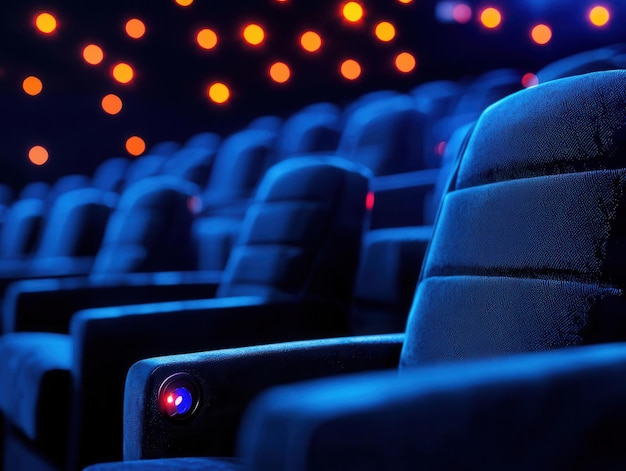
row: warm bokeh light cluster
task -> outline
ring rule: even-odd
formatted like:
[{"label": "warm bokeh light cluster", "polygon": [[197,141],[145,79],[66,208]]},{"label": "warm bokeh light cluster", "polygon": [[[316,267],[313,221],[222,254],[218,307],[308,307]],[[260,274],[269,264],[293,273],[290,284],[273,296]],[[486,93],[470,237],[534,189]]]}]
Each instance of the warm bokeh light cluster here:
[{"label": "warm bokeh light cluster", "polygon": [[[96,42],[86,42],[79,48],[83,63],[93,66],[106,65],[113,86],[132,84],[135,80],[140,58],[128,54],[129,61],[112,49],[106,38],[99,38],[95,35],[90,35]],[[336,0],[340,15],[351,34],[371,33],[377,43],[397,43],[398,25],[389,19],[372,16],[366,29],[360,28],[354,29],[349,26],[363,24],[366,19],[366,11],[363,1]],[[328,35],[332,34],[323,24],[311,25],[312,29],[293,29],[293,46],[304,53],[317,53],[322,51]],[[226,46],[231,47],[232,39],[227,37],[228,31],[200,25],[192,34],[198,49],[208,51],[220,48],[222,41],[227,42]],[[260,20],[243,23],[239,33],[244,46],[250,49],[266,44],[269,31]],[[290,61],[278,60],[277,53],[273,61],[268,61],[266,67],[267,79],[275,84],[288,85],[292,80],[296,65]],[[121,22],[126,40],[148,40],[146,19],[136,10],[133,16],[127,16]],[[232,86],[226,81],[213,81],[205,89],[205,94],[210,103],[222,105],[232,100]],[[347,59],[347,52],[339,62],[338,75],[349,82],[362,78],[363,62],[354,58]],[[33,17],[34,26],[38,32],[50,35],[58,30],[58,14],[40,10]],[[390,50],[394,69],[402,75],[414,71],[417,63],[413,53]],[[120,115],[125,104],[118,93],[101,93],[100,110],[110,116]],[[23,92],[33,97],[39,95],[44,88],[40,77],[28,76],[22,83]],[[140,155],[145,149],[139,151],[138,136],[134,136],[124,141],[125,150],[132,155]],[[178,7],[189,7],[194,4],[194,0],[172,0]],[[409,5],[414,0],[397,0],[398,4]],[[109,56],[118,58],[117,62],[104,63]],[[329,69],[330,77],[337,77],[337,71]],[[289,0],[274,0],[278,4],[287,4]],[[67,27],[76,30],[77,26],[68,23]],[[335,42],[335,54],[340,53]],[[103,45],[107,47],[106,54]]]},{"label": "warm bokeh light cluster", "polygon": [[[219,19],[203,14],[201,2],[190,0],[171,0],[169,6],[177,15],[191,19],[184,34],[191,52],[199,57],[198,77],[180,76],[183,87],[193,88],[195,95],[203,105],[224,105],[236,99],[241,103],[246,93],[259,93],[260,88],[245,91],[242,77],[220,67],[233,55],[233,62],[256,67],[245,78],[265,86],[272,85],[271,93],[282,93],[297,86],[303,80],[312,78],[303,61],[315,64],[315,81],[330,80],[334,84],[353,87],[352,82],[363,84],[377,71],[391,72],[396,77],[416,77],[428,64],[428,57],[415,56],[420,44],[408,43],[405,16],[419,7],[420,3],[413,0],[395,0],[389,3],[389,10],[384,12],[375,4],[361,0],[336,0],[328,10],[324,20],[306,17],[306,21],[282,24],[279,32],[271,14],[255,11],[241,11],[230,26],[220,23]],[[108,85],[97,92],[95,109],[110,116],[126,115],[133,110],[133,100],[120,89],[136,91],[151,82],[155,69],[147,66],[140,51],[156,48],[156,34],[164,34],[163,28],[145,11],[120,11],[116,23],[109,24],[110,35],[82,31],[82,38],[77,34],[83,25],[72,23],[74,19],[62,10],[63,2],[57,2],[59,7],[53,11],[31,10],[25,20],[37,41],[48,41],[52,44],[70,44],[70,29],[77,41],[70,53],[78,64],[87,64],[106,78]],[[564,35],[546,18],[514,18],[513,10],[502,0],[478,3],[467,0],[441,0],[435,2],[434,20],[452,25],[467,25],[476,31],[497,30],[493,37],[501,37],[517,24],[523,32],[525,43],[540,46],[554,46]],[[24,95],[46,99],[57,84],[35,64],[18,75]],[[606,27],[612,20],[610,3],[596,4],[591,2],[577,12],[581,21],[591,29]],[[136,135],[128,139],[124,135],[119,144],[131,155],[141,155],[145,150],[145,141]],[[29,152],[29,159],[40,166],[48,160],[48,150],[36,145]],[[290,12],[296,5],[295,0],[273,0],[267,3],[275,12]],[[524,87],[534,86],[539,82],[534,74],[528,72],[521,81]],[[375,50],[382,51],[383,59],[376,62],[368,53]],[[155,66],[168,67],[172,61],[165,60]],[[113,40],[122,41],[123,49]]]}]

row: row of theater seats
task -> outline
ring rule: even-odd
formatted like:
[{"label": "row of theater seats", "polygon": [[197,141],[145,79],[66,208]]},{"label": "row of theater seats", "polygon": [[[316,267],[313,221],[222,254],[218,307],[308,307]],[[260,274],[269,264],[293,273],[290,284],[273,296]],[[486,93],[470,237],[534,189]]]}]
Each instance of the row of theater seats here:
[{"label": "row of theater seats", "polygon": [[[575,349],[569,356],[560,347],[620,340],[621,155],[626,98],[625,73],[615,71],[556,80],[513,95],[464,118],[457,112],[423,123],[432,144],[446,121],[456,123],[446,138],[445,159],[387,172],[376,168],[391,168],[379,148],[395,148],[406,161],[406,145],[427,142],[404,123],[396,129],[386,111],[409,95],[385,90],[343,109],[349,117],[327,149],[296,150],[277,160],[276,143],[287,124],[267,115],[223,140],[209,133],[182,144],[164,143],[136,162],[149,162],[151,176],[104,191],[113,198],[98,249],[87,271],[67,270],[51,279],[52,263],[32,276],[7,274],[0,343],[0,408],[5,422],[3,460],[6,469],[81,469],[91,464],[123,458],[130,461],[91,465],[90,470],[106,469],[395,469],[475,463],[513,464],[520,446],[533,447],[535,431],[563,388],[597,380],[612,386],[601,393],[604,401],[621,396],[616,376],[603,374],[624,367],[620,348]],[[400,188],[409,179],[415,182],[420,171],[439,177],[432,219],[373,227],[374,212],[366,210],[367,195],[378,188]],[[557,438],[553,449],[524,454],[528,464],[544,456],[559,465],[582,459],[622,459],[615,439],[598,444],[591,423],[603,433],[621,416],[610,411],[583,419],[579,436]],[[198,155],[213,155],[204,182],[162,174],[160,168],[203,139]],[[229,243],[221,269],[209,270],[201,262],[202,242],[218,239]],[[248,191],[218,205],[214,190],[228,170]],[[373,369],[398,371],[290,386],[256,397],[273,385]],[[355,155],[338,152],[352,122],[376,122],[355,139]],[[474,362],[478,358],[558,348],[559,353]],[[230,219],[238,237],[211,236],[210,227],[226,227]],[[423,102],[441,90],[440,83],[421,84]],[[259,172],[255,183],[240,173],[242,161]],[[572,408],[589,397],[589,388],[580,388],[572,396]],[[494,410],[510,422],[474,419]],[[582,437],[580,450],[563,457],[563,450]],[[423,206],[423,200],[404,199],[402,206]],[[509,410],[508,405],[524,400],[524,411]],[[408,114],[413,116],[418,100],[412,94]],[[375,130],[385,134],[384,144],[376,145]],[[220,156],[246,156],[236,163]],[[272,154],[271,165],[259,156]],[[448,362],[472,360],[470,366]],[[464,92],[455,101],[471,100]],[[494,452],[493,437],[501,437]]]}]

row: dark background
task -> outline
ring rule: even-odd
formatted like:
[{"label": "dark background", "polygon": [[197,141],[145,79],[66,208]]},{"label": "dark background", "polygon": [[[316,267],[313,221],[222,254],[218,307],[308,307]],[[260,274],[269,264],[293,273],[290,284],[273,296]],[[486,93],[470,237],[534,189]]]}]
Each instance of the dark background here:
[{"label": "dark background", "polygon": [[[465,1],[475,12],[470,22],[463,24],[441,22],[436,16],[438,1],[416,0],[406,6],[395,0],[362,1],[367,14],[359,25],[347,25],[340,17],[341,0],[296,1],[196,0],[190,7],[180,7],[172,0],[87,1],[83,0],[3,1],[0,5],[0,182],[18,188],[33,180],[53,181],[64,173],[91,173],[99,162],[108,157],[125,154],[124,141],[133,133],[142,136],[149,147],[163,140],[183,141],[196,132],[210,130],[224,135],[241,127],[255,117],[266,113],[284,116],[311,102],[329,100],[342,105],[367,91],[384,88],[407,91],[422,82],[443,78],[458,79],[502,66],[531,72],[563,56],[607,44],[626,41],[626,8],[617,0],[601,3],[612,10],[611,24],[602,29],[591,27],[585,17],[594,1]],[[223,80],[232,87],[232,99],[225,107],[212,104],[205,96],[206,85],[214,80]],[[240,38],[241,27],[250,20],[265,26],[266,42],[259,48],[247,47]],[[325,42],[321,52],[313,55],[300,50],[297,39],[306,28],[320,32]],[[478,23],[478,12],[487,5],[501,8],[505,20],[497,30],[487,30]],[[124,60],[135,66],[136,78],[130,85],[119,85],[109,76],[112,64]],[[290,64],[293,78],[285,85],[274,84],[267,76],[267,67],[278,59]],[[553,28],[554,38],[547,46],[536,46],[527,35],[533,23],[546,22]],[[34,16],[43,10],[53,13],[60,23],[53,35],[43,35],[34,28]],[[202,51],[194,42],[196,30],[209,26],[220,35],[217,49]],[[338,74],[339,63],[348,57],[359,60],[364,68],[361,78],[350,83]],[[373,38],[372,29],[380,19],[394,22],[398,34],[391,43],[382,43]],[[419,65],[413,73],[401,74],[393,66],[394,55],[405,50],[415,54]],[[92,41],[105,49],[105,61],[97,66],[86,65],[81,56],[82,47]],[[112,117],[101,110],[100,99],[108,93],[116,93],[125,101],[122,113]],[[140,41],[127,38],[123,24],[133,16],[142,19],[147,27],[147,33]],[[44,92],[34,98],[23,93],[21,83],[27,75],[36,75],[44,82]],[[28,162],[27,150],[38,143],[51,151],[48,163],[39,167]]]}]

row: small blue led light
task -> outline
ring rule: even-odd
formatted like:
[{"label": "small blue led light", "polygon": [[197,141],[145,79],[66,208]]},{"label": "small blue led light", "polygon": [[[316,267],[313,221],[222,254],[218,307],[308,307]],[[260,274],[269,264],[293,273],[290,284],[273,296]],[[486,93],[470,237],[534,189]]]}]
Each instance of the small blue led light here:
[{"label": "small blue led light", "polygon": [[167,378],[161,385],[159,392],[159,407],[162,413],[170,418],[177,419],[187,418],[193,414],[199,404],[199,390],[191,376],[185,373],[177,373]]}]

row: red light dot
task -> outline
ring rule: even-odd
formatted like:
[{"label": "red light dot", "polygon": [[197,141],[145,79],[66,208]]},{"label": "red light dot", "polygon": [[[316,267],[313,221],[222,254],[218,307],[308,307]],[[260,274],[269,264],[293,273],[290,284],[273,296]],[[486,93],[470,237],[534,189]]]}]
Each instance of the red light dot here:
[{"label": "red light dot", "polygon": [[452,10],[452,17],[454,21],[460,24],[466,24],[471,20],[472,16],[472,10],[470,6],[463,3],[459,3],[454,6]]},{"label": "red light dot", "polygon": [[535,74],[531,73],[527,73],[523,75],[522,80],[522,86],[526,88],[529,88],[538,85],[539,81],[538,77]]}]

